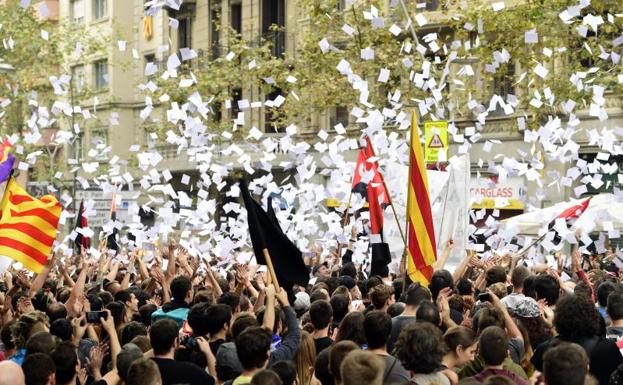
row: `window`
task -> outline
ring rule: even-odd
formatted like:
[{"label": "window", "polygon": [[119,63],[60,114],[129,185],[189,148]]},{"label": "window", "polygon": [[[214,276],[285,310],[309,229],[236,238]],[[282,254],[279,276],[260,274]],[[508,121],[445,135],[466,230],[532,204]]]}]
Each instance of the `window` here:
[{"label": "window", "polygon": [[84,145],[83,141],[85,140],[84,133],[81,131],[76,137],[75,135],[72,145],[73,150],[74,148],[73,156],[75,159],[79,161],[83,159],[84,155],[83,151],[84,147]]},{"label": "window", "polygon": [[239,3],[231,5],[230,16],[231,14],[231,28],[235,30],[238,34],[242,34],[242,5],[239,1]]},{"label": "window", "polygon": [[330,109],[329,114],[329,129],[333,130],[335,126],[341,123],[345,128],[348,126],[349,118],[349,112],[347,106],[338,106]]},{"label": "window", "polygon": [[236,88],[232,90],[232,96],[233,94],[231,107],[232,111],[232,119],[237,119],[240,109],[238,104],[242,99],[243,94],[242,93],[242,89],[240,88]]},{"label": "window", "polygon": [[211,32],[211,53],[213,58],[217,58],[220,57],[220,33],[219,26],[220,22],[219,9],[217,8],[212,8],[210,12],[211,24],[210,22]]},{"label": "window", "polygon": [[164,69],[164,64],[162,60],[158,60],[156,59],[156,55],[152,53],[153,54],[146,54],[144,57],[144,68],[146,68],[147,64],[150,63],[154,64],[156,66],[157,70],[156,74],[151,76],[156,76],[161,73]]},{"label": "window", "polygon": [[[264,39],[265,39],[272,43],[272,55],[275,57],[282,57],[285,51],[285,32],[281,30],[285,25],[285,0],[263,0],[262,5],[262,31]],[[275,30],[273,26],[277,26],[278,30]]]},{"label": "window", "polygon": [[94,20],[100,20],[108,17],[108,0],[93,0],[93,16]]},{"label": "window", "polygon": [[91,143],[95,148],[99,145],[108,145],[108,129],[103,127],[99,127],[101,128],[95,128],[91,130]]},{"label": "window", "polygon": [[77,65],[72,68],[72,85],[75,93],[80,93],[84,91],[86,87],[86,74],[84,65]]},{"label": "window", "polygon": [[103,89],[108,87],[109,78],[108,77],[108,65],[107,60],[101,60],[94,63],[95,85],[95,89]]},{"label": "window", "polygon": [[108,159],[108,152],[105,147],[108,147],[109,140],[108,135],[108,130],[105,126],[91,129],[90,140],[91,144],[90,148],[97,150],[97,154],[95,156],[95,160],[104,160]]},{"label": "window", "polygon": [[440,1],[438,0],[417,0],[416,11],[417,12],[430,11],[434,11],[439,10],[440,6]]},{"label": "window", "polygon": [[[515,73],[515,65],[513,61],[505,64],[506,70],[500,68],[495,75],[493,81],[493,94],[496,94],[506,101],[508,100],[508,96],[514,94],[515,90],[513,85]],[[506,114],[503,108],[498,103],[495,110],[491,111],[490,112],[489,116],[505,116]]]},{"label": "window", "polygon": [[215,102],[209,107],[211,112],[212,112],[212,117],[211,115],[210,119],[213,123],[220,124],[222,119],[222,106],[220,102]]},{"label": "window", "polygon": [[185,48],[192,48],[192,32],[191,17],[187,16],[179,19],[178,34],[178,49]]},{"label": "window", "polygon": [[266,101],[264,106],[264,129],[266,133],[281,133],[285,132],[285,127],[277,124],[277,120],[279,117],[279,109],[268,105],[266,103],[267,102],[271,105],[276,98],[281,95],[281,89],[273,89],[273,91],[267,95],[265,99]]},{"label": "window", "polygon": [[72,0],[71,3],[71,20],[75,23],[80,23],[84,22],[85,11],[85,7],[84,0]]}]

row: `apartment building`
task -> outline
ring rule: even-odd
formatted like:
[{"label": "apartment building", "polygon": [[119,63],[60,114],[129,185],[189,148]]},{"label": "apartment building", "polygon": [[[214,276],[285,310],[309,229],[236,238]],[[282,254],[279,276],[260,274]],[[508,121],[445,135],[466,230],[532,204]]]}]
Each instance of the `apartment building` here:
[{"label": "apartment building", "polygon": [[[90,147],[99,143],[112,146],[111,153],[127,158],[131,144],[149,145],[151,139],[144,126],[161,124],[163,114],[152,113],[146,122],[139,116],[145,105],[144,95],[138,90],[138,85],[145,82],[144,68],[147,63],[154,63],[161,68],[168,57],[182,48],[192,48],[201,57],[215,57],[228,54],[229,27],[241,35],[242,39],[251,43],[263,38],[272,42],[273,55],[280,58],[295,54],[298,39],[305,29],[306,16],[294,0],[184,0],[178,10],[169,9],[153,14],[145,11],[145,0],[60,0],[60,17],[82,23],[112,37],[115,48],[105,55],[87,62],[76,60],[72,64],[73,81],[78,97],[82,89],[89,87],[95,95],[82,103],[91,106],[98,118],[84,124],[82,143]],[[519,114],[508,116],[501,110],[490,114],[480,131],[483,139],[473,144],[471,152],[475,188],[511,189],[514,195],[510,197],[521,201],[527,196],[540,198],[530,204],[542,206],[574,196],[573,185],[563,188],[545,186],[541,187],[527,181],[524,176],[512,176],[504,183],[475,176],[491,174],[491,164],[479,164],[478,159],[489,160],[493,157],[485,142],[499,139],[505,143],[494,151],[509,157],[521,157],[521,153],[529,153],[530,145],[524,142],[524,133],[514,129]],[[172,146],[154,144],[165,158],[158,166],[161,170],[169,169],[175,178],[187,175],[194,181],[198,177],[194,165]],[[357,132],[353,118],[349,116],[350,106],[336,106],[314,118],[309,126],[304,128],[303,133],[323,129],[330,130],[336,124],[351,125],[353,136]],[[448,18],[440,10],[442,1],[436,0],[405,0],[412,15],[422,11],[431,22],[427,27],[439,32],[453,33],[443,25]],[[518,74],[517,66],[509,66],[509,73],[495,80],[485,88],[503,98],[522,92],[514,84],[513,78]],[[250,109],[246,114],[246,128],[259,127],[267,134],[279,136],[279,129],[273,125],[264,107]],[[620,96],[607,94],[606,107],[610,118],[605,124],[610,127],[623,126],[623,113]],[[237,100],[262,101],[274,95],[264,95],[256,88],[232,90],[233,106]],[[588,137],[579,137],[581,157],[593,160],[598,152],[595,146],[588,146]],[[569,165],[545,162],[543,173],[551,172],[564,176]],[[599,121],[584,111],[578,114],[582,120],[581,127],[590,127]],[[501,209],[503,218],[524,210],[523,204],[505,212],[508,207],[484,207],[490,210]],[[475,126],[474,121],[457,119],[455,123],[462,131]],[[235,116],[235,108],[221,110],[220,119],[231,121]],[[172,180],[176,189],[185,190],[190,184],[181,184],[178,178]],[[614,183],[610,183],[587,193],[611,190]],[[348,0],[339,0],[335,5],[342,9],[347,8]],[[460,145],[451,145],[450,154],[458,153]],[[395,9],[396,18],[404,21],[403,15]],[[398,0],[388,0],[388,5],[398,6]],[[275,173],[279,172],[277,158],[275,162]],[[282,28],[278,31],[274,31],[273,24]],[[77,157],[84,156],[78,148]],[[355,158],[355,152],[346,155]],[[318,176],[317,181],[322,182],[322,176]],[[101,161],[108,160],[104,154]]]}]

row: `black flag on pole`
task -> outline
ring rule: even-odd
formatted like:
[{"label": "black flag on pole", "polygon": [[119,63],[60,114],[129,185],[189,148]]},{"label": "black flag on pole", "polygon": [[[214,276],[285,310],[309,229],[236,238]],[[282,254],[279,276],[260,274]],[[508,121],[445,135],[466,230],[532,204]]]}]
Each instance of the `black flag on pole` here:
[{"label": "black flag on pole", "polygon": [[258,264],[266,265],[266,261],[263,254],[263,248],[268,249],[277,278],[281,286],[290,293],[294,284],[303,285],[307,285],[309,278],[309,274],[302,257],[302,253],[293,242],[288,239],[281,229],[273,212],[272,217],[262,208],[260,204],[251,197],[246,182],[242,181],[240,183],[241,193],[247,212],[249,231],[256,259]]},{"label": "black flag on pole", "polygon": [[119,246],[117,240],[117,236],[118,232],[117,228],[114,224],[116,221],[116,207],[115,196],[113,195],[111,206],[110,220],[113,222],[113,227],[111,232],[108,236],[106,242],[106,246],[107,250],[113,250],[115,255],[118,254]]}]

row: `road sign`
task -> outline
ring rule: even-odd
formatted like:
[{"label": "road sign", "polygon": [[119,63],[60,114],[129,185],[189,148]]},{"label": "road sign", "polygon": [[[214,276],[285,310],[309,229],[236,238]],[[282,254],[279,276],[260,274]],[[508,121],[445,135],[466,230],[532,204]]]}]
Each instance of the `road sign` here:
[{"label": "road sign", "polygon": [[[99,190],[76,190],[76,202],[93,200],[94,202],[95,215],[87,217],[88,223],[90,228],[94,228],[101,227],[108,223],[109,219],[112,194],[106,194]],[[122,191],[117,193],[122,197],[121,204],[116,206],[116,219],[122,223],[125,223],[128,219],[128,208],[131,202],[135,202],[137,193],[135,192]]]},{"label": "road sign", "polygon": [[447,160],[448,138],[448,121],[429,121],[424,123],[425,151],[425,163],[433,163],[442,162]]}]

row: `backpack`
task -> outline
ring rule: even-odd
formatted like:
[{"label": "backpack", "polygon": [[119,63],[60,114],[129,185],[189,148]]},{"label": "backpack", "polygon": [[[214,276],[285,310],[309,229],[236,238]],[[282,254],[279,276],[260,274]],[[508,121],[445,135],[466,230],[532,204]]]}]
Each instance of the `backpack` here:
[{"label": "backpack", "polygon": [[181,329],[186,321],[189,310],[188,308],[180,308],[172,310],[168,312],[164,312],[161,308],[152,313],[151,319],[152,324],[158,320],[166,318],[171,319],[177,323],[179,329]]}]

